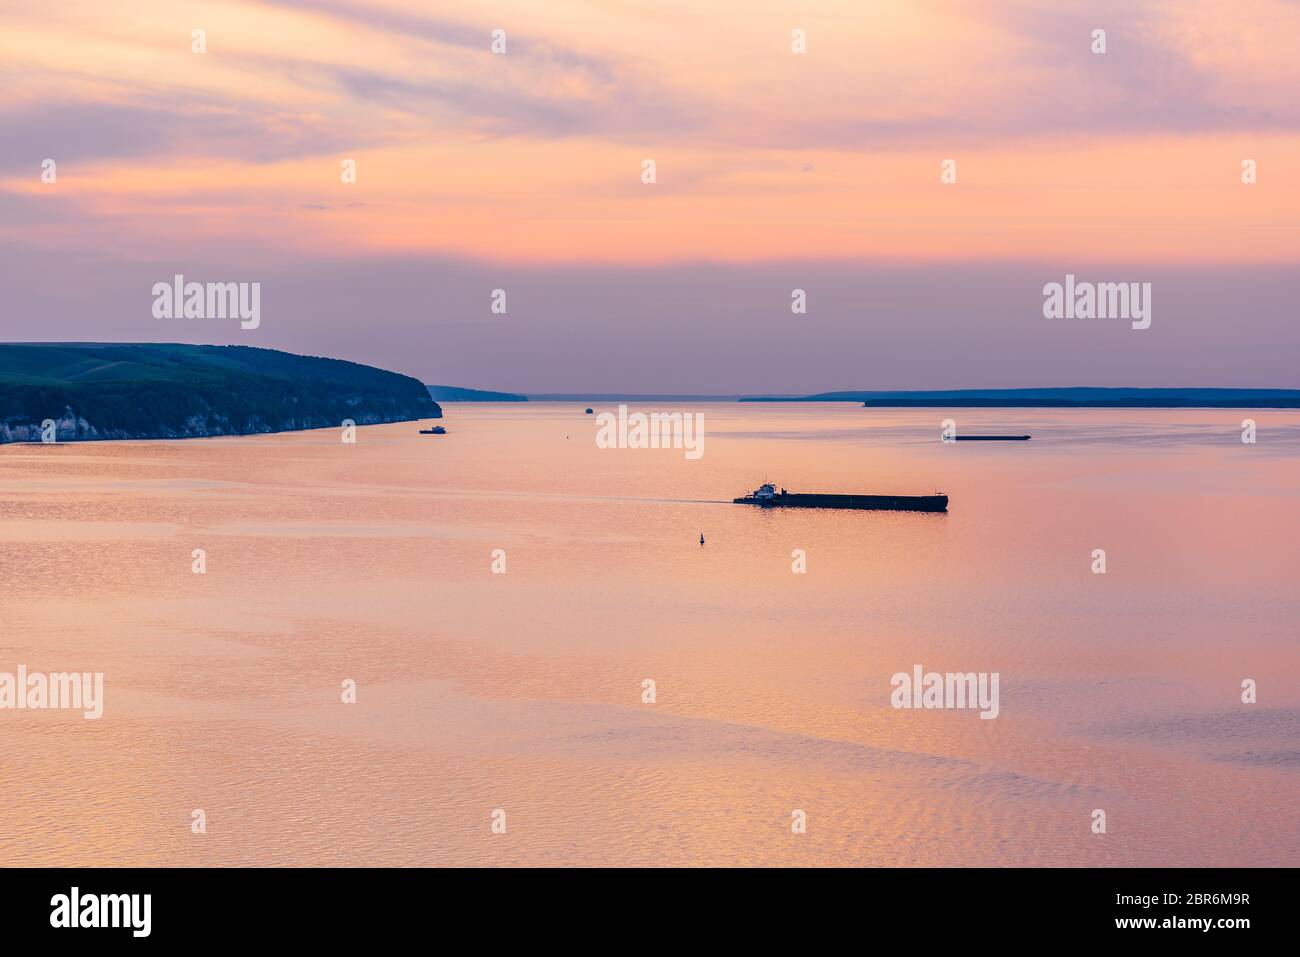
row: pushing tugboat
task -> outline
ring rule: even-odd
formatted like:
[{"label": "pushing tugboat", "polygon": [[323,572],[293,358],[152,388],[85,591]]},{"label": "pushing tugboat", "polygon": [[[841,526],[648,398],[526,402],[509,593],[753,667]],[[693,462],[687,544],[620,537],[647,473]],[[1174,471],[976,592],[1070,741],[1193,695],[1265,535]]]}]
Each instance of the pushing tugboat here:
[{"label": "pushing tugboat", "polygon": [[763,507],[827,508],[838,509],[922,511],[927,512],[947,512],[948,496],[944,494],[916,496],[863,495],[859,494],[800,494],[790,493],[783,488],[778,492],[773,483],[765,483],[749,495],[734,499],[735,504],[757,505]]}]

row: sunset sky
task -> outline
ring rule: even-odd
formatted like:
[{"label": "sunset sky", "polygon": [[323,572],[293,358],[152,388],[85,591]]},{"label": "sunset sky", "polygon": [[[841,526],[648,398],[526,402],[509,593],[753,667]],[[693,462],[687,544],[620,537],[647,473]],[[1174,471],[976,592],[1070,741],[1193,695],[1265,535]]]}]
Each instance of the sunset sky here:
[{"label": "sunset sky", "polygon": [[[604,0],[178,2],[174,0],[40,4],[0,1],[0,339],[227,342],[355,359],[441,383],[529,391],[723,392],[1085,385],[1300,387],[1300,4],[1289,0],[1108,0],[977,3],[922,0],[756,0],[746,3]],[[1122,323],[1044,320],[1041,288],[1069,273],[1091,280],[1153,283],[1153,326],[1139,332]],[[153,318],[150,287],[178,272],[195,281],[261,281],[262,325]],[[807,289],[808,315],[790,314],[790,289]],[[490,314],[492,289],[507,290],[508,315]],[[1242,184],[1242,160],[1254,159],[1259,182]],[[956,183],[940,183],[943,160],[956,160]],[[1092,53],[1092,30],[1106,30],[1106,53]],[[657,182],[642,183],[642,160],[655,160]],[[792,53],[792,30],[805,31],[807,53]],[[505,30],[507,53],[490,52],[495,29]],[[193,30],[206,31],[206,53],[191,52]],[[42,182],[44,159],[56,160],[57,181]],[[340,181],[346,159],[356,160],[356,183]]]}]

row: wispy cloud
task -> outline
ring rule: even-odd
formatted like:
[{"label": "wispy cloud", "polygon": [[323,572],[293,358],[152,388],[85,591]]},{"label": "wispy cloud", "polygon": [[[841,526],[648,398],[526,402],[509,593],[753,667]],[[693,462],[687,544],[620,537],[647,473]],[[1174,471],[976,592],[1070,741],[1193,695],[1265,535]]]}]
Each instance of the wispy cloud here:
[{"label": "wispy cloud", "polygon": [[[422,0],[277,0],[221,4],[128,0],[107,14],[95,3],[71,0],[55,8],[19,10],[0,37],[0,70],[9,96],[0,112],[0,191],[63,201],[26,205],[0,232],[33,231],[42,242],[85,242],[58,222],[74,206],[89,226],[146,217],[242,243],[307,252],[344,243],[369,250],[510,259],[642,261],[844,256],[914,259],[1012,258],[1042,251],[1093,258],[1105,252],[1170,260],[1288,260],[1300,254],[1300,190],[1278,172],[1300,162],[1300,63],[1289,40],[1300,37],[1300,6],[1278,0],[1240,0],[1231,11],[1207,0],[1013,2],[981,6],[957,0],[821,0],[798,7],[757,3],[740,16],[686,0],[641,6],[591,0],[502,0],[490,9]],[[1243,191],[1237,165],[1248,155],[1261,164],[1259,186]],[[38,163],[49,156],[61,164],[58,188],[41,190]],[[959,185],[940,189],[937,164],[947,157],[958,163]],[[356,185],[341,185],[338,166],[347,157],[359,165]],[[208,53],[190,53],[190,29],[207,30]],[[492,30],[507,31],[508,54],[490,52]],[[807,55],[789,49],[795,26],[807,32]],[[1107,53],[1090,52],[1092,30],[1107,30]],[[646,158],[658,164],[653,188],[638,179]]]}]

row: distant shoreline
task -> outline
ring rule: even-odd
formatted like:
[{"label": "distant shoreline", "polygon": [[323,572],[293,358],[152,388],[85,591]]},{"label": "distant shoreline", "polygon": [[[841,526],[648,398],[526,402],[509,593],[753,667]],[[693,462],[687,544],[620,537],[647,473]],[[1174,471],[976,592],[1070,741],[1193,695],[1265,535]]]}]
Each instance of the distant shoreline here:
[{"label": "distant shoreline", "polygon": [[854,402],[866,407],[931,408],[941,407],[1000,408],[1300,408],[1300,390],[1279,389],[1062,387],[1058,388],[916,391],[871,391],[822,393],[796,398],[765,396],[741,397],[740,402]]},{"label": "distant shoreline", "polygon": [[870,408],[1032,408],[1049,409],[1084,408],[1122,409],[1181,408],[1221,409],[1226,408],[1285,409],[1300,408],[1300,389],[1164,388],[1063,387],[1059,388],[964,390],[866,391],[827,392],[808,395],[747,395],[576,393],[533,393],[526,396],[532,402],[619,403],[851,403]]},{"label": "distant shoreline", "polygon": [[[1248,403],[1148,404],[1115,404],[1093,403],[1062,404],[946,402],[936,401],[912,403],[892,402],[874,403],[864,407],[885,409],[966,408],[1009,409],[1082,410],[1121,410],[1130,409],[1198,410],[1249,409],[1286,411],[1300,408],[1300,400],[1295,404]],[[703,404],[808,405],[834,405],[864,408],[863,404],[850,400],[832,400],[788,398],[736,399],[729,397],[661,397],[657,396],[625,397],[610,400],[588,399],[557,399],[540,396],[529,396],[529,403],[535,405],[580,404],[595,405],[618,403],[633,405]],[[477,404],[511,404],[504,402],[482,402]]]}]

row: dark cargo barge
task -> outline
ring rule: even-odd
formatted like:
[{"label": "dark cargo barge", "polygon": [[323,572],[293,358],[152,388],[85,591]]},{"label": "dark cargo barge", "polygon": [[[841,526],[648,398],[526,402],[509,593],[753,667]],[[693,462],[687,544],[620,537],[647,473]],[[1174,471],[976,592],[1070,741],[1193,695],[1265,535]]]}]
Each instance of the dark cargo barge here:
[{"label": "dark cargo barge", "polygon": [[778,493],[772,483],[765,483],[749,496],[733,499],[733,503],[769,507],[819,508],[838,509],[922,511],[927,512],[947,512],[948,496],[943,494],[921,496],[840,494],[792,494],[782,488]]},{"label": "dark cargo barge", "polygon": [[1032,437],[1029,435],[957,435],[953,437],[956,441],[1027,441]]}]

